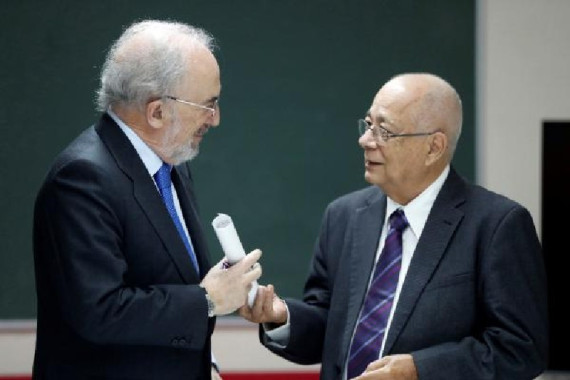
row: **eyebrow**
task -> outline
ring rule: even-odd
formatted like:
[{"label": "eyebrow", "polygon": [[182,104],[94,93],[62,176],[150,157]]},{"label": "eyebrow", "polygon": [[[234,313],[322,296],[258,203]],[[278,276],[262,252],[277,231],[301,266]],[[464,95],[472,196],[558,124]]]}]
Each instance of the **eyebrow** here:
[{"label": "eyebrow", "polygon": [[205,100],[204,103],[208,104],[217,102],[217,100],[218,102],[220,97],[218,96],[215,96],[211,97]]},{"label": "eyebrow", "polygon": [[[384,116],[380,116],[375,119],[380,121],[379,125],[385,124],[390,125],[394,125],[392,122],[385,117]],[[371,114],[370,111],[367,111],[365,115],[365,117],[367,117],[371,119],[374,119]]]}]

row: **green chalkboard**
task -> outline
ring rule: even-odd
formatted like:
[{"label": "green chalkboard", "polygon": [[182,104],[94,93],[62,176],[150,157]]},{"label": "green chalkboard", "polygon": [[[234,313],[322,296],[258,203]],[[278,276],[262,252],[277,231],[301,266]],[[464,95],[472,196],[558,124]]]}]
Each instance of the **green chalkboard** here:
[{"label": "green chalkboard", "polygon": [[200,155],[191,163],[201,214],[214,260],[223,256],[210,223],[219,211],[231,215],[247,251],[258,247],[264,251],[262,283],[273,283],[282,296],[299,296],[324,208],[335,197],[364,186],[362,152],[358,146],[356,119],[363,115],[380,85],[394,74],[406,71],[431,71],[454,83],[463,98],[465,110],[464,130],[454,164],[467,178],[474,178],[474,1],[438,0],[289,0],[111,1],[83,2],[64,0],[46,2],[25,0],[3,2],[0,17],[0,125],[1,129],[0,148],[0,319],[34,319],[35,303],[31,233],[33,204],[36,192],[53,158],[74,136],[97,120],[94,103],[99,73],[108,46],[132,20],[151,18],[179,20],[203,27],[216,37],[219,47],[217,54],[222,71],[221,126],[209,132],[202,144]]}]

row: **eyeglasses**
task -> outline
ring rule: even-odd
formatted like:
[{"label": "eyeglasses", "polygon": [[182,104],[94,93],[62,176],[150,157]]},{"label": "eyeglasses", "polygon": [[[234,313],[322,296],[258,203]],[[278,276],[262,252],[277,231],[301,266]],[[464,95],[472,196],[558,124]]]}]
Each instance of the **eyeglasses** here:
[{"label": "eyeglasses", "polygon": [[437,131],[430,132],[410,133],[397,134],[390,131],[381,126],[372,125],[371,123],[363,119],[359,119],[358,122],[359,133],[362,137],[369,129],[372,133],[372,134],[376,141],[380,143],[385,142],[392,138],[399,137],[427,136],[436,133]]},{"label": "eyeglasses", "polygon": [[180,103],[197,107],[206,110],[210,111],[211,113],[212,118],[215,117],[217,108],[218,108],[218,99],[216,99],[215,98],[213,107],[210,107],[196,103],[184,100],[173,96],[167,95],[165,95],[165,98],[173,100]]}]

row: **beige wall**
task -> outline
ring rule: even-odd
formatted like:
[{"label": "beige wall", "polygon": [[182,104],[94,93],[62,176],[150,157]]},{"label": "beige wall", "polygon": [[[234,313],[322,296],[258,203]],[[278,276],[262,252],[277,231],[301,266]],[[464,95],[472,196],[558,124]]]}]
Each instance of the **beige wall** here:
[{"label": "beige wall", "polygon": [[[271,353],[259,343],[257,326],[237,317],[219,318],[212,340],[213,352],[223,372],[241,373],[245,372],[276,371],[291,372],[289,371],[319,372],[319,365],[302,366],[291,363]],[[10,374],[31,374],[35,341],[35,322],[31,321],[0,322],[0,376]]]},{"label": "beige wall", "polygon": [[477,142],[477,177],[480,184],[520,202],[528,208],[533,216],[539,235],[541,222],[541,187],[542,121],[557,119],[570,120],[570,0],[479,0],[477,19],[477,104],[476,108]]}]

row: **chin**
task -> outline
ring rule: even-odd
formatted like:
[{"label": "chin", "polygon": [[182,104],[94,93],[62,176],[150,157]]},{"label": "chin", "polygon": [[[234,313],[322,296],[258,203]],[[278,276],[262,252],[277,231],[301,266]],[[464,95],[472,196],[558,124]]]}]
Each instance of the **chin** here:
[{"label": "chin", "polygon": [[174,163],[174,165],[178,165],[184,162],[190,161],[194,159],[199,153],[199,151],[198,147],[190,147],[187,149],[182,150],[184,151],[175,152],[172,159]]},{"label": "chin", "polygon": [[380,179],[375,176],[367,171],[366,171],[364,175],[364,177],[365,181],[372,185],[380,186],[378,185],[381,183]]},{"label": "chin", "polygon": [[199,153],[199,149],[200,148],[196,147],[192,149],[190,153],[189,151],[188,158],[187,156],[186,161],[189,161],[194,159]]}]

